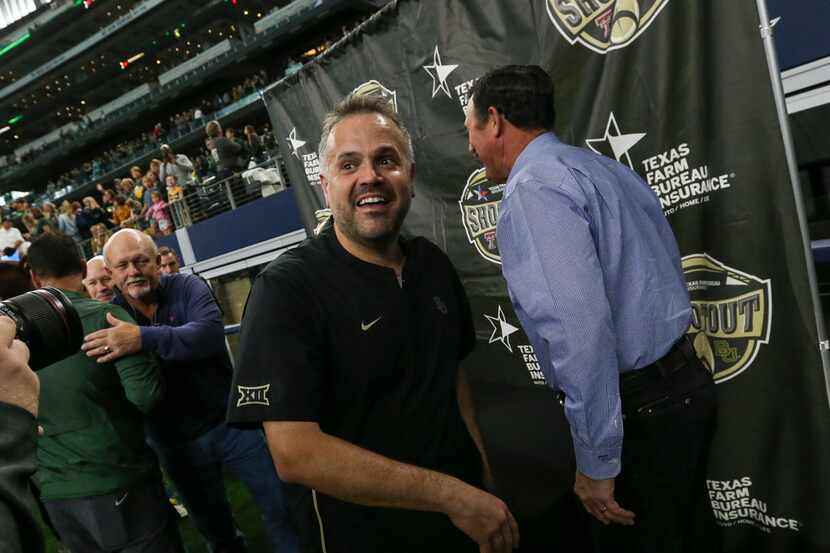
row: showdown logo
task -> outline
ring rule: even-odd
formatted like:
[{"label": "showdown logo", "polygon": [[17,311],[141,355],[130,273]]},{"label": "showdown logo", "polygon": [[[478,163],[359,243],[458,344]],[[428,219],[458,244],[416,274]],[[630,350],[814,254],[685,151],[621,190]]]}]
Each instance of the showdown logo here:
[{"label": "showdown logo", "polygon": [[486,177],[485,169],[481,168],[471,174],[462,192],[459,202],[463,224],[469,243],[474,245],[479,254],[486,260],[501,265],[501,259],[496,240],[496,231],[500,205],[505,185],[493,185]]},{"label": "showdown logo", "polygon": [[706,254],[695,254],[683,257],[682,264],[692,304],[693,315],[689,333],[697,353],[707,368],[712,372],[716,383],[724,382],[738,375],[750,366],[759,352],[761,345],[769,342],[772,317],[771,281],[732,268]]},{"label": "showdown logo", "polygon": [[578,42],[595,52],[602,54],[625,47],[634,41],[654,20],[669,0],[546,0],[547,13],[558,31],[572,44]]},{"label": "showdown logo", "polygon": [[352,94],[368,96],[378,96],[387,99],[397,113],[398,112],[397,97],[397,92],[386,87],[377,80],[371,80],[357,86],[352,92]]}]

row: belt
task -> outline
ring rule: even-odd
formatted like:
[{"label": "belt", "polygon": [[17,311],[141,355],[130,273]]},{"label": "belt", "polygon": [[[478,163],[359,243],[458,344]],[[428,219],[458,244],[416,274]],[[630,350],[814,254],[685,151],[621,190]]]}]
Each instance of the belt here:
[{"label": "belt", "polygon": [[[639,369],[629,371],[620,375],[620,385],[622,386],[637,380],[650,381],[660,379],[671,378],[674,374],[687,367],[699,367],[700,363],[693,345],[687,334],[685,334],[676,341],[665,355],[656,361]],[[560,404],[564,405],[566,395],[561,390],[556,392],[556,397]]]},{"label": "belt", "polygon": [[688,366],[695,366],[697,359],[697,355],[693,346],[687,334],[684,334],[671,348],[663,357],[654,362],[639,369],[623,373],[620,377],[621,384],[633,379],[642,377],[655,378],[667,378],[682,369]]}]

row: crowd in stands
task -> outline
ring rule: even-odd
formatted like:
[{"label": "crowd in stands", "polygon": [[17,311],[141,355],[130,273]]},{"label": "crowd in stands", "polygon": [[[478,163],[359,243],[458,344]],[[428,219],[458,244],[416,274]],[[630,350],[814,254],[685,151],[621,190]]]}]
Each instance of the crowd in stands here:
[{"label": "crowd in stands", "polygon": [[[204,126],[211,115],[267,85],[269,78],[263,69],[222,93],[204,99],[196,106],[171,116],[166,123],[159,122],[150,129],[133,138],[118,144],[94,159],[83,162],[77,167],[63,174],[51,183],[51,189],[59,190],[68,186],[77,187],[100,177],[119,167],[158,149],[158,145],[163,142],[170,142]],[[5,170],[11,170],[17,165],[28,163],[49,151],[77,139],[93,127],[85,116],[77,130],[64,132],[59,140],[47,143],[38,148],[28,151],[16,160],[11,155]]]},{"label": "crowd in stands", "polygon": [[[151,160],[146,168],[135,165],[110,184],[99,184],[94,192],[79,201],[51,202],[47,197],[15,200],[0,210],[3,221],[20,232],[21,241],[8,251],[1,252],[7,259],[24,254],[28,243],[43,233],[61,233],[71,237],[87,259],[100,254],[104,245],[113,232],[121,228],[137,228],[154,238],[171,234],[176,229],[171,211],[171,202],[184,202],[186,193],[195,192],[207,175],[223,178],[231,173],[242,171],[252,162],[262,162],[270,156],[269,149],[273,147],[271,134],[266,126],[262,137],[252,125],[245,125],[239,139],[236,129],[223,129],[214,121],[207,124],[208,132],[204,146],[192,159],[184,154],[175,154],[170,146],[153,142],[160,158]],[[217,151],[220,140],[224,151],[235,152],[230,161]],[[81,175],[89,173],[88,163],[77,170]],[[186,201],[189,210],[201,207]]]}]

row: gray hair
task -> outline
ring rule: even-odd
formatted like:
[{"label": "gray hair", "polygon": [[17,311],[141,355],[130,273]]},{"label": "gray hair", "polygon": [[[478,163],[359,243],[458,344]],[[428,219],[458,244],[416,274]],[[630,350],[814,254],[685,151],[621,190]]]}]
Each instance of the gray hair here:
[{"label": "gray hair", "polygon": [[403,154],[406,160],[411,166],[414,162],[414,152],[410,133],[404,125],[400,117],[388,99],[378,96],[363,95],[352,93],[339,102],[324,118],[318,150],[318,155],[320,162],[320,174],[326,175],[329,161],[327,157],[330,140],[335,127],[346,118],[353,115],[376,113],[385,117],[393,123],[400,130],[403,140],[404,150]]}]

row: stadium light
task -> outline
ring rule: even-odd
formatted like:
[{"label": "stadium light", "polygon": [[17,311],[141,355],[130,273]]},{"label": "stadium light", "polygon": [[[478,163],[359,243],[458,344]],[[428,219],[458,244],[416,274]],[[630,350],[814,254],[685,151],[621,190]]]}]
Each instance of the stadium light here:
[{"label": "stadium light", "polygon": [[1,128],[0,129],[0,135],[1,135],[10,130],[12,128],[8,125]]},{"label": "stadium light", "polygon": [[20,45],[26,41],[31,37],[31,33],[27,33],[16,39],[0,49],[0,57],[1,57],[13,49]]}]

